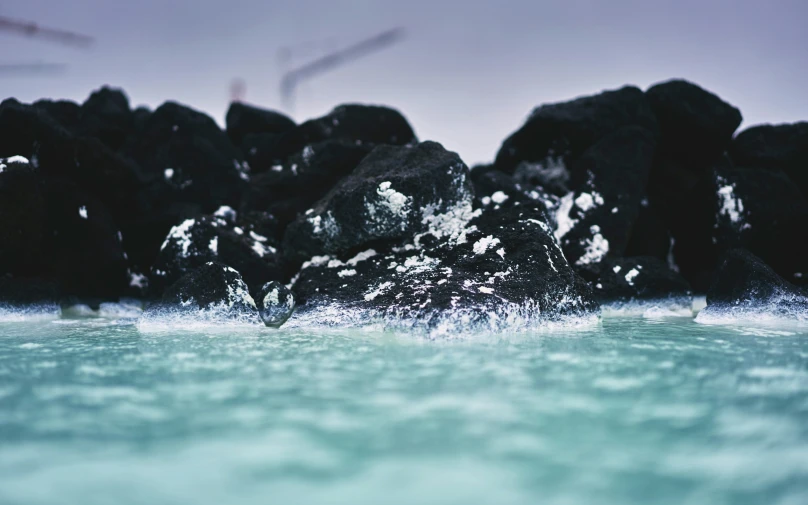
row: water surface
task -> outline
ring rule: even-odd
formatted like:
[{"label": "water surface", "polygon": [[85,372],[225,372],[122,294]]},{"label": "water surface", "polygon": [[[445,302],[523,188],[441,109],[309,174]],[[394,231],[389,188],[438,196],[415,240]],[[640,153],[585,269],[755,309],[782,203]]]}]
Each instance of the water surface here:
[{"label": "water surface", "polygon": [[808,330],[804,327],[706,326],[685,317],[607,317],[593,327],[510,335],[479,335],[451,341],[429,341],[416,337],[367,331],[285,330],[254,329],[234,331],[214,327],[142,332],[128,319],[86,318],[0,322],[0,504],[351,504],[762,504],[802,505],[808,502]]}]

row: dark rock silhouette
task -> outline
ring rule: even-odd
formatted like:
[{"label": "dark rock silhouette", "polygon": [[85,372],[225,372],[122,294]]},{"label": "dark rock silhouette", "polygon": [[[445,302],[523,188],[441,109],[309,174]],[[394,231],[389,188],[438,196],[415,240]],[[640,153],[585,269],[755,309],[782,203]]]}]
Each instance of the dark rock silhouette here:
[{"label": "dark rock silhouette", "polygon": [[801,190],[804,196],[808,197],[808,122],[800,122],[792,124],[770,125],[761,125],[748,128],[737,135],[730,148],[730,155],[736,165],[744,167],[751,167],[763,169],[784,171]]},{"label": "dark rock silhouette", "polygon": [[[250,309],[234,311],[279,326],[291,313],[293,296],[301,318],[322,316],[324,307],[343,307],[364,322],[370,317],[395,325],[407,321],[437,335],[467,323],[496,330],[503,321],[557,320],[596,313],[599,303],[688,298],[691,289],[705,293],[719,268],[722,281],[711,289],[712,305],[725,302],[715,294],[755,272],[770,271],[797,286],[808,283],[808,144],[808,123],[752,126],[732,138],[742,119],[740,111],[712,92],[679,78],[652,86],[645,92],[631,86],[535,108],[524,124],[504,141],[493,163],[469,169],[458,155],[431,141],[419,143],[406,117],[393,108],[352,104],[338,106],[327,115],[297,124],[283,114],[240,103],[230,105],[224,132],[209,115],[172,101],[155,109],[132,108],[123,90],[103,86],[79,104],[63,100],[40,100],[29,106],[11,98],[0,103],[0,280],[0,304],[38,298],[95,304],[125,296],[147,297],[190,310],[229,306],[233,289],[256,297]],[[739,258],[738,247],[760,259]],[[772,280],[779,293],[794,293]]]},{"label": "dark rock silhouette", "polygon": [[759,258],[743,249],[732,249],[723,256],[707,294],[707,307],[704,311],[706,315],[741,315],[746,312],[757,314],[765,314],[801,320],[808,320],[808,297],[805,291],[784,280]]}]

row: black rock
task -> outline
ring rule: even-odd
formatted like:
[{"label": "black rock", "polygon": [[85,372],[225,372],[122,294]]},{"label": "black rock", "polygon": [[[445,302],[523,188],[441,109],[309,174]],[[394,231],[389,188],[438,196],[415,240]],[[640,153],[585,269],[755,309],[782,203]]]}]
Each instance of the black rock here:
[{"label": "black rock", "polygon": [[677,269],[673,255],[673,240],[666,224],[657,208],[652,205],[647,197],[643,197],[640,201],[636,220],[632,229],[631,237],[625,251],[625,257],[644,256],[651,256],[666,262],[671,269]]},{"label": "black rock", "polygon": [[42,189],[44,199],[47,203],[46,240],[48,270],[52,271],[64,292],[75,296],[103,299],[117,299],[124,291],[129,282],[128,269],[128,259],[123,247],[120,229],[103,203],[71,181],[57,178],[43,180]]},{"label": "black rock", "polygon": [[159,198],[172,202],[186,202],[200,205],[203,211],[209,213],[223,205],[237,206],[250,175],[249,166],[244,163],[239,152],[233,145],[228,137],[209,116],[174,102],[166,102],[148,117],[142,131],[124,148],[124,152],[137,161],[144,172],[161,183],[165,194]]},{"label": "black rock", "polygon": [[500,198],[500,202],[472,211],[470,204],[450,210],[445,215],[435,215],[428,230],[402,246],[380,252],[370,249],[349,257],[316,256],[304,264],[293,287],[303,318],[309,317],[322,324],[367,324],[378,318],[387,326],[425,329],[432,337],[472,329],[492,330],[564,319],[569,316],[586,316],[596,312],[589,287],[569,266],[551,234],[549,225],[544,221],[545,209],[539,199],[529,203],[521,199]]},{"label": "black rock", "polygon": [[660,146],[666,157],[691,165],[699,166],[706,169],[722,155],[729,146],[733,134],[743,119],[739,110],[703,88],[684,80],[672,80],[652,86],[646,93],[649,102],[657,118],[661,135]]},{"label": "black rock", "polygon": [[368,144],[372,147],[376,145],[405,145],[417,143],[417,139],[407,120],[397,111],[386,107],[349,104],[337,107],[327,115],[304,123],[279,135],[271,134],[257,134],[245,139],[243,148],[255,173],[263,172],[285,162],[289,156],[302,152],[306,146],[327,140],[341,141],[357,145]]},{"label": "black rock", "polygon": [[81,107],[81,114],[82,118],[80,130],[83,135],[97,138],[106,145],[116,151],[120,149],[132,132],[134,120],[127,96],[120,89],[116,89],[105,86],[91,94]]},{"label": "black rock", "polygon": [[126,282],[127,261],[121,242],[119,229],[103,202],[72,181],[64,178],[44,176],[30,164],[14,163],[0,171],[0,273],[23,277],[37,277],[56,282],[65,293],[80,296],[104,298],[115,298],[121,294]]},{"label": "black rock", "polygon": [[257,307],[238,271],[226,265],[215,262],[208,262],[189,272],[167,289],[162,298],[162,306],[191,312],[208,311],[227,317],[258,321]]},{"label": "black rock", "polygon": [[266,134],[277,135],[293,129],[296,125],[294,121],[285,115],[275,111],[262,109],[239,102],[232,102],[226,114],[226,131],[234,145],[241,146],[246,134]]},{"label": "black rock", "polygon": [[6,308],[49,307],[57,310],[60,296],[58,286],[55,282],[36,278],[19,278],[6,275],[0,275],[0,310]]},{"label": "black rock", "polygon": [[746,312],[763,313],[801,320],[808,320],[808,298],[805,291],[784,280],[759,258],[744,249],[732,249],[723,255],[707,295],[707,306],[698,317],[740,314]]},{"label": "black rock", "polygon": [[[543,188],[516,182],[515,177],[496,170],[492,170],[482,173],[472,173],[475,196],[475,208],[484,208],[490,206],[495,210],[499,210],[499,206],[508,201],[508,206],[524,204],[535,206],[535,201],[539,201],[543,204],[541,209],[552,208],[557,205],[558,199],[544,191]],[[550,222],[553,216],[546,212],[544,220]]]},{"label": "black rock", "polygon": [[47,177],[69,178],[101,201],[112,215],[125,237],[126,247],[134,262],[148,264],[167,229],[163,230],[155,241],[147,238],[151,228],[151,210],[147,200],[139,197],[146,192],[146,179],[137,165],[113,152],[97,139],[76,136],[64,128],[40,108],[21,104],[14,100],[9,99],[0,104],[0,157],[20,155],[28,159],[32,168]]},{"label": "black rock", "polygon": [[805,283],[808,271],[808,258],[803,251],[808,239],[808,201],[785,174],[780,171],[722,167],[710,171],[690,193],[690,205],[683,207],[676,226],[671,228],[675,239],[674,249],[675,259],[683,275],[697,291],[706,289],[721,254],[729,249],[743,247],[758,256],[783,277],[799,284]]},{"label": "black rock", "polygon": [[348,253],[361,250],[382,242],[393,243],[412,238],[417,234],[426,231],[437,215],[450,213],[457,208],[471,205],[472,191],[468,168],[455,153],[447,151],[437,142],[425,142],[414,146],[378,146],[363,160],[350,176],[344,178],[323,198],[287,228],[284,238],[284,253],[290,261],[299,263],[315,255]]},{"label": "black rock", "polygon": [[74,102],[66,100],[60,100],[56,101],[43,99],[33,103],[32,106],[45,112],[60,125],[69,131],[76,132],[80,130],[82,115],[82,109],[80,105]]},{"label": "black rock", "polygon": [[623,303],[652,300],[668,300],[682,303],[689,308],[691,294],[690,287],[686,280],[657,258],[649,257],[634,257],[630,258],[608,258],[601,262],[578,269],[579,274],[593,286],[593,294],[600,303]]},{"label": "black rock", "polygon": [[641,127],[629,126],[618,130],[606,136],[591,147],[575,162],[573,185],[577,190],[562,198],[556,213],[556,232],[568,261],[572,264],[580,266],[598,262],[607,255],[622,256],[625,252],[633,231],[654,157],[655,142],[652,134]]},{"label": "black rock", "polygon": [[294,311],[295,305],[295,301],[294,296],[288,288],[279,282],[273,281],[264,285],[260,290],[258,295],[259,311],[260,316],[265,325],[269,327],[279,328],[287,321]]},{"label": "black rock", "polygon": [[212,261],[220,262],[236,269],[243,275],[245,281],[255,294],[267,281],[282,279],[282,274],[276,240],[265,234],[274,224],[270,216],[261,221],[254,213],[244,220],[233,221],[228,219],[226,211],[221,211],[214,215],[209,215],[196,218],[190,218],[173,227],[165,239],[151,273],[149,280],[152,293],[159,294],[164,289],[192,270]]},{"label": "black rock", "polygon": [[342,179],[353,171],[359,163],[372,149],[371,145],[329,140],[308,146],[300,153],[290,156],[287,161],[253,177],[249,188],[242,203],[242,211],[253,210],[266,211],[277,218],[282,229],[310,208]]},{"label": "black rock", "polygon": [[808,122],[799,122],[792,124],[770,125],[761,125],[752,127],[743,131],[735,137],[730,149],[730,155],[737,166],[783,170],[795,183],[808,198]]},{"label": "black rock", "polygon": [[[46,224],[48,215],[45,196],[41,188],[40,178],[27,163],[22,163],[20,157],[0,158],[0,274],[7,273],[17,276],[31,276],[44,275],[40,270],[47,262],[48,251],[45,245],[49,235]],[[20,160],[11,162],[8,160]]]},{"label": "black rock", "polygon": [[583,97],[567,102],[543,105],[535,109],[522,127],[505,140],[497,155],[495,165],[497,169],[510,173],[519,172],[522,178],[530,178],[530,172],[547,173],[546,177],[559,178],[559,172],[599,139],[625,126],[637,125],[643,127],[653,134],[657,132],[656,120],[644,93],[636,87],[628,86],[617,90],[604,92],[598,95]]}]

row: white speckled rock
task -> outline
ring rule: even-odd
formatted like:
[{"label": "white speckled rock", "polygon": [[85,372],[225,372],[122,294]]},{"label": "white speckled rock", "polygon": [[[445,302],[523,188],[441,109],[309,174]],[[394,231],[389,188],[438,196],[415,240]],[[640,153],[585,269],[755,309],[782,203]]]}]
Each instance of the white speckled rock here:
[{"label": "white speckled rock", "polygon": [[348,177],[344,178],[322,199],[287,228],[283,248],[291,260],[299,264],[312,256],[328,254],[343,254],[380,241],[395,242],[411,240],[416,234],[426,232],[438,216],[445,215],[460,207],[470,206],[473,196],[468,169],[458,155],[445,149],[436,142],[425,142],[414,146],[380,146],[375,148]]},{"label": "white speckled rock", "polygon": [[153,293],[158,294],[165,288],[178,280],[181,276],[210,261],[218,261],[238,269],[254,293],[267,281],[281,279],[280,261],[276,242],[267,229],[272,227],[271,216],[252,213],[236,219],[235,212],[220,209],[217,215],[188,219],[173,227],[164,241],[150,276],[150,286]]},{"label": "white speckled rock", "polygon": [[257,320],[257,307],[246,285],[238,271],[224,264],[213,262],[209,262],[188,273],[167,289],[163,296],[161,306],[186,311],[212,311],[224,316],[238,318],[253,317]]},{"label": "white speckled rock", "polygon": [[441,214],[431,216],[428,229],[408,242],[389,249],[368,249],[358,254],[340,256],[326,255],[314,256],[304,263],[293,286],[300,307],[293,318],[343,325],[354,313],[358,324],[365,324],[374,319],[381,319],[386,326],[425,329],[432,337],[453,334],[474,328],[495,331],[504,327],[530,326],[582,316],[592,316],[597,313],[589,288],[568,264],[545,219],[545,210],[541,201],[515,195],[507,196],[504,192],[496,198],[500,201],[474,210],[471,205],[457,207]]},{"label": "white speckled rock", "polygon": [[295,306],[295,300],[291,290],[279,282],[273,281],[264,285],[260,290],[258,295],[259,311],[261,318],[266,326],[278,328],[286,322],[293,313]]}]

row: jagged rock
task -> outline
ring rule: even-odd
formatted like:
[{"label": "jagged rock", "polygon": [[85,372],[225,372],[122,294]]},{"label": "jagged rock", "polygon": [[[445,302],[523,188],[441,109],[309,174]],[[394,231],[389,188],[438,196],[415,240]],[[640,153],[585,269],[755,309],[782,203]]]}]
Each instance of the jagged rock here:
[{"label": "jagged rock", "polygon": [[83,135],[97,138],[107,146],[116,151],[122,147],[133,130],[133,117],[128,98],[122,90],[105,86],[91,94],[81,107],[81,114],[82,118],[80,130]]},{"label": "jagged rock", "polygon": [[129,160],[117,155],[95,138],[79,138],[61,126],[41,108],[21,104],[15,100],[9,99],[0,104],[0,157],[20,155],[28,159],[33,169],[48,177],[67,177],[100,200],[113,216],[125,238],[125,246],[135,262],[148,262],[152,247],[156,250],[167,229],[162,231],[156,242],[147,240],[151,226],[149,205],[140,197],[146,181],[138,166]]},{"label": "jagged rock", "polygon": [[275,111],[263,109],[239,102],[233,102],[228,109],[225,120],[227,133],[234,145],[241,146],[246,134],[266,134],[277,135],[293,129],[296,125],[294,121],[285,115]]},{"label": "jagged rock", "polygon": [[470,202],[431,217],[428,229],[408,243],[382,252],[370,249],[349,257],[316,256],[304,264],[293,287],[302,318],[308,316],[321,323],[344,324],[364,324],[379,318],[388,326],[423,329],[433,336],[453,333],[473,328],[494,330],[563,319],[567,316],[593,315],[596,311],[589,288],[569,266],[552,236],[549,225],[544,221],[545,209],[540,200],[511,199],[503,193],[482,208],[472,211]]},{"label": "jagged rock", "polygon": [[279,282],[273,281],[264,285],[260,290],[258,296],[258,303],[260,304],[259,313],[262,320],[266,326],[271,327],[278,328],[284,324],[293,313],[295,306],[295,301],[294,296],[288,288]]},{"label": "jagged rock", "polygon": [[802,191],[804,196],[808,197],[808,122],[800,122],[791,124],[771,125],[759,125],[746,129],[736,136],[730,148],[730,156],[737,166],[767,169],[783,170],[795,183]]},{"label": "jagged rock", "polygon": [[654,156],[655,142],[651,133],[640,127],[630,125],[606,136],[586,151],[575,163],[573,185],[577,190],[562,197],[556,210],[556,234],[570,263],[579,266],[600,262],[607,254],[622,256],[628,245],[637,216]]},{"label": "jagged rock", "polygon": [[254,293],[268,281],[281,279],[282,275],[276,240],[264,234],[274,225],[270,215],[261,221],[255,215],[250,215],[248,219],[232,221],[220,216],[227,213],[218,210],[217,214],[188,219],[173,227],[163,242],[149,279],[152,293],[159,294],[164,289],[192,270],[212,261],[217,261],[237,269]]},{"label": "jagged rock", "polygon": [[522,127],[505,140],[497,155],[495,165],[497,169],[510,173],[518,172],[523,181],[528,182],[532,171],[558,180],[561,171],[593,144],[606,135],[626,126],[637,125],[645,128],[654,135],[657,131],[656,120],[644,93],[636,87],[627,86],[618,90],[606,91],[598,95],[582,97],[568,102],[543,105],[535,109]]},{"label": "jagged rock", "polygon": [[348,104],[337,107],[327,115],[316,119],[310,120],[280,135],[268,134],[259,134],[245,140],[244,150],[248,153],[251,167],[257,174],[285,162],[289,156],[302,152],[306,146],[327,140],[336,140],[358,145],[367,144],[373,146],[382,144],[391,145],[405,145],[417,143],[417,139],[407,120],[397,111],[388,107]]},{"label": "jagged rock", "polygon": [[692,83],[678,79],[657,84],[648,89],[646,95],[653,111],[657,118],[661,135],[660,147],[666,157],[689,165],[706,169],[722,155],[730,144],[734,132],[743,120],[739,110],[712,93]]},{"label": "jagged rock", "polygon": [[138,162],[145,173],[161,182],[168,193],[165,198],[173,202],[185,202],[199,204],[204,212],[211,212],[223,205],[237,206],[250,175],[249,166],[244,163],[238,151],[232,144],[227,136],[209,116],[174,102],[166,102],[148,117],[141,133],[123,149],[131,158]]},{"label": "jagged rock", "polygon": [[323,198],[288,227],[285,234],[283,248],[290,261],[299,263],[315,255],[350,253],[383,242],[393,243],[412,238],[417,234],[426,231],[439,216],[452,214],[456,209],[471,206],[472,192],[468,169],[456,153],[447,151],[437,142],[426,142],[413,146],[377,146],[349,176],[344,178]]},{"label": "jagged rock", "polygon": [[81,106],[74,102],[67,100],[58,100],[56,101],[44,99],[32,103],[33,107],[44,111],[60,125],[69,131],[74,132],[79,130],[81,122],[82,112]]},{"label": "jagged rock", "polygon": [[757,316],[770,315],[803,321],[808,320],[808,298],[804,290],[784,280],[759,258],[744,249],[731,249],[723,256],[707,294],[707,306],[699,315],[699,320],[708,320],[715,317],[730,316],[739,317],[747,315]]},{"label": "jagged rock", "polygon": [[[681,218],[691,213],[695,191],[700,180],[712,169],[733,167],[731,161],[723,154],[729,146],[734,132],[742,120],[740,112],[734,107],[710,92],[684,80],[674,80],[652,86],[647,92],[648,98],[658,118],[661,132],[659,146],[648,186],[648,195],[652,209],[670,231],[675,241],[680,237],[690,234],[692,224]],[[685,275],[697,290],[702,291],[707,287],[709,275],[693,275],[689,273]],[[715,256],[706,263],[714,267]],[[670,263],[675,263],[678,258],[672,258]]]},{"label": "jagged rock", "polygon": [[690,203],[677,217],[678,224],[674,229],[674,256],[682,274],[695,289],[703,290],[707,288],[720,255],[731,248],[743,247],[760,257],[780,275],[798,284],[806,283],[808,275],[808,258],[803,251],[808,239],[808,201],[785,174],[779,171],[723,167],[710,171],[690,193]]},{"label": "jagged rock", "polygon": [[301,152],[291,156],[284,163],[273,166],[270,170],[253,177],[242,204],[242,210],[254,210],[267,211],[277,218],[282,229],[317,202],[343,178],[351,173],[372,148],[369,144],[358,144],[328,140],[308,146]]},{"label": "jagged rock", "polygon": [[191,312],[205,311],[214,313],[221,316],[258,322],[258,314],[256,305],[238,271],[224,264],[215,262],[208,262],[189,272],[167,289],[162,298],[161,306]]},{"label": "jagged rock", "polygon": [[691,290],[687,281],[657,258],[649,257],[633,257],[629,258],[608,258],[601,262],[578,269],[579,274],[593,287],[594,297],[601,303],[627,303],[641,301],[666,299],[690,307]]},{"label": "jagged rock", "polygon": [[72,135],[81,138],[95,138],[114,151],[119,150],[133,131],[134,123],[134,117],[129,105],[129,100],[122,90],[105,86],[93,92],[82,105],[66,100],[53,101],[49,100],[40,100],[32,104],[34,108],[44,112],[57,123]]},{"label": "jagged rock", "polygon": [[490,204],[497,205],[507,200],[512,204],[516,201],[525,201],[540,200],[547,205],[551,206],[557,201],[542,188],[517,182],[513,176],[493,169],[485,172],[472,172],[472,179],[474,184],[475,202],[476,207],[486,206]]}]

